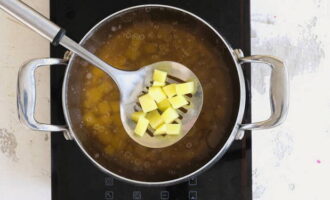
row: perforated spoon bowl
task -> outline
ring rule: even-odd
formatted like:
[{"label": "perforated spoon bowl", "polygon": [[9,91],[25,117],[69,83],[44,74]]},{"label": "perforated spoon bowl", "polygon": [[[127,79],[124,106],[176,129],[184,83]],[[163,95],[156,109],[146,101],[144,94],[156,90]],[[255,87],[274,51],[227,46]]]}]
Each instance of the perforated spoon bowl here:
[{"label": "perforated spoon bowl", "polygon": [[[0,8],[16,18],[47,39],[54,45],[60,44],[77,55],[104,71],[114,80],[118,87],[120,92],[120,114],[123,125],[126,131],[133,140],[144,146],[154,148],[160,148],[172,145],[181,139],[192,127],[197,119],[202,107],[203,101],[203,91],[200,82],[195,74],[189,69],[183,65],[175,62],[167,61],[160,62],[145,66],[136,71],[126,71],[120,70],[111,66],[87,50],[65,35],[65,31],[25,4],[16,0],[0,0]],[[134,108],[141,93],[150,83],[154,69],[159,69],[167,72],[174,77],[183,81],[194,81],[196,88],[196,94],[190,99],[191,107],[186,113],[180,113],[182,118],[182,133],[177,136],[153,137],[150,135],[146,134],[142,137],[135,136],[133,131],[135,125],[130,118],[130,114],[134,112]]]}]

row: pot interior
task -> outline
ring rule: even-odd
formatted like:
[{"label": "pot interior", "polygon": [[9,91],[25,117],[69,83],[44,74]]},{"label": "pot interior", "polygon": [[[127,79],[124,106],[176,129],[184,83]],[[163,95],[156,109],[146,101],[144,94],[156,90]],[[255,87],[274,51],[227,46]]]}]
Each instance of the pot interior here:
[{"label": "pot interior", "polygon": [[147,6],[133,8],[116,14],[100,23],[94,30],[89,32],[81,44],[113,66],[127,70],[135,70],[141,67],[155,62],[167,60],[176,61],[190,68],[200,79],[204,92],[204,104],[199,118],[194,126],[186,136],[176,144],[165,148],[153,149],[141,146],[132,140],[126,133],[120,121],[119,108],[119,93],[113,81],[106,74],[77,57],[73,57],[69,66],[66,99],[69,120],[77,140],[88,154],[101,165],[109,171],[125,178],[138,181],[153,182],[166,181],[176,179],[193,172],[203,166],[219,152],[231,133],[235,124],[238,112],[240,98],[239,81],[236,67],[229,50],[218,35],[202,22],[191,15],[176,9],[164,7]]}]

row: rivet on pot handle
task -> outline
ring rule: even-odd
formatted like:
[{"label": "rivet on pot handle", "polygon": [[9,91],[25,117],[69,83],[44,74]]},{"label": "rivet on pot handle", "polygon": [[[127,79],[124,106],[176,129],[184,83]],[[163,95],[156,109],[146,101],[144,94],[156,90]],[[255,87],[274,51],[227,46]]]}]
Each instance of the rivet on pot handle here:
[{"label": "rivet on pot handle", "polygon": [[35,111],[36,97],[36,91],[35,70],[39,67],[51,65],[67,65],[66,61],[62,59],[50,58],[45,58],[43,59],[36,59],[29,62],[25,64],[20,68],[18,76],[17,96],[18,116],[21,122],[21,123],[34,130],[42,131],[55,132],[63,132],[65,139],[72,139],[68,129],[64,126],[59,125],[55,125],[40,123],[36,121],[34,115]]},{"label": "rivet on pot handle", "polygon": [[249,63],[262,63],[266,64],[271,67],[272,71],[271,70],[270,91],[271,114],[268,119],[263,121],[246,124],[241,124],[240,127],[241,130],[250,130],[265,129],[274,127],[281,124],[285,119],[287,115],[289,103],[289,89],[288,74],[283,62],[276,58],[271,56],[261,55],[257,55],[245,57],[242,56],[242,52],[239,50],[235,50],[239,60],[240,64]]}]

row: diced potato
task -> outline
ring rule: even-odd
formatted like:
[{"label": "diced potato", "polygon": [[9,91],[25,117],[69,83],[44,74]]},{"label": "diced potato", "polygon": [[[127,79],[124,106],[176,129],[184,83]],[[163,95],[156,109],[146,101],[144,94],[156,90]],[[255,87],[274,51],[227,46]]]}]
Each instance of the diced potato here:
[{"label": "diced potato", "polygon": [[109,114],[104,114],[106,115],[102,115],[102,116],[98,118],[99,122],[105,124],[105,125],[112,124],[110,123],[114,120],[112,120],[112,116]]},{"label": "diced potato", "polygon": [[158,103],[167,98],[166,97],[166,96],[160,87],[150,87],[148,93],[154,100]]},{"label": "diced potato", "polygon": [[166,133],[169,135],[179,135],[181,131],[181,124],[166,124]]},{"label": "diced potato", "polygon": [[113,89],[113,86],[109,83],[105,81],[104,81],[99,85],[97,86],[97,90],[98,90],[105,94],[106,93],[107,93]]},{"label": "diced potato", "polygon": [[135,112],[131,114],[131,118],[134,122],[138,122],[139,119],[142,115],[144,118],[145,114],[145,113],[141,111],[139,112]]},{"label": "diced potato", "polygon": [[93,130],[97,132],[97,133],[106,132],[106,127],[102,124],[98,122],[94,124],[93,125]]},{"label": "diced potato", "polygon": [[91,88],[86,91],[86,102],[87,100],[89,104],[95,104],[100,101],[104,94],[103,91],[102,91],[97,88]]},{"label": "diced potato", "polygon": [[112,142],[112,138],[110,134],[108,132],[102,131],[104,132],[96,132],[94,133],[98,140],[98,141],[104,145],[107,145],[111,143]]},{"label": "diced potato", "polygon": [[105,153],[110,156],[113,155],[114,151],[115,153],[115,147],[114,149],[113,145],[109,145],[105,147],[104,150]]},{"label": "diced potato", "polygon": [[164,100],[158,103],[157,102],[158,109],[162,112],[164,112],[167,108],[171,107],[171,105],[168,99],[164,99]]},{"label": "diced potato", "polygon": [[154,110],[152,111],[148,113],[147,113],[146,117],[149,121],[150,125],[153,129],[155,129],[159,126],[164,123],[163,118],[162,120],[161,116],[157,110]]},{"label": "diced potato", "polygon": [[101,77],[105,75],[106,73],[100,69],[96,67],[93,67],[91,71],[94,76],[97,77]]},{"label": "diced potato", "polygon": [[154,131],[153,135],[154,134],[155,135],[159,135],[166,134],[166,124],[164,124],[160,126]]},{"label": "diced potato", "polygon": [[136,134],[141,137],[143,136],[147,129],[149,122],[149,120],[144,117],[140,117],[138,121],[134,131],[135,133]]},{"label": "diced potato", "polygon": [[176,110],[170,107],[171,108],[166,109],[162,114],[161,116],[164,121],[164,122],[168,124],[172,122],[179,117],[179,116]]},{"label": "diced potato", "polygon": [[186,82],[188,83],[177,84],[176,87],[176,91],[177,95],[193,94],[195,91],[195,89],[194,82]]},{"label": "diced potato", "polygon": [[83,122],[88,126],[92,125],[97,122],[97,118],[92,114],[94,113],[88,112],[84,114],[83,117]]},{"label": "diced potato", "polygon": [[151,112],[149,111],[155,110],[157,109],[157,105],[154,100],[149,94],[146,94],[140,97],[139,98],[139,102],[141,106],[144,113]]},{"label": "diced potato", "polygon": [[184,96],[180,95],[173,97],[168,99],[168,100],[172,106],[173,108],[177,109],[183,106],[188,104],[188,102],[185,98]]},{"label": "diced potato", "polygon": [[98,112],[100,114],[106,114],[110,112],[111,111],[111,107],[108,101],[104,101],[100,102],[97,106]]},{"label": "diced potato", "polygon": [[167,72],[166,72],[159,70],[155,69],[153,75],[153,80],[158,82],[165,83],[167,76]]},{"label": "diced potato", "polygon": [[166,86],[165,86],[162,88],[165,93],[168,97],[169,98],[170,98],[176,95],[176,84],[171,84]]},{"label": "diced potato", "polygon": [[165,86],[165,82],[161,82],[155,81],[153,82],[153,86]]}]

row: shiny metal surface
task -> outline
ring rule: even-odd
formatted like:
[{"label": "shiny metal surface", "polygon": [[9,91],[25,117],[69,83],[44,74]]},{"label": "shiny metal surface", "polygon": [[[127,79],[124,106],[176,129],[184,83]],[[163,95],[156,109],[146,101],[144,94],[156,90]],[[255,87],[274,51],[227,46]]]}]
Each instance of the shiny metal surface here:
[{"label": "shiny metal surface", "polygon": [[249,63],[262,63],[266,64],[271,67],[272,71],[271,73],[270,88],[270,93],[271,113],[270,117],[266,120],[258,122],[247,124],[241,124],[239,129],[246,130],[251,130],[266,129],[274,127],[280,125],[284,121],[286,117],[288,112],[289,102],[289,88],[288,73],[285,67],[283,62],[276,58],[271,56],[263,55],[253,55],[255,56],[242,57],[243,53],[239,50],[235,50],[238,56],[240,64]]},{"label": "shiny metal surface", "polygon": [[[99,27],[115,16],[134,9],[143,9],[147,7],[156,7],[169,9],[175,11],[179,11],[186,15],[190,15],[207,27],[220,39],[231,56],[235,64],[233,66],[236,70],[239,83],[240,97],[239,102],[239,106],[235,123],[229,136],[225,143],[215,156],[206,163],[206,164],[195,171],[182,177],[170,180],[157,182],[148,182],[136,180],[121,176],[109,170],[95,160],[93,158],[86,150],[82,141],[78,137],[73,127],[73,120],[70,116],[70,109],[68,106],[68,100],[67,95],[70,89],[69,80],[72,75],[69,73],[73,65],[73,60],[75,60],[75,55],[70,58],[64,79],[62,94],[64,114],[71,134],[81,149],[92,162],[95,165],[104,172],[123,181],[135,184],[153,186],[161,186],[175,184],[186,180],[193,176],[195,176],[209,168],[225,154],[234,140],[246,129],[260,128],[261,129],[266,127],[262,126],[248,126],[243,129],[241,125],[245,106],[246,90],[244,76],[241,67],[241,60],[230,46],[218,32],[210,25],[205,21],[197,16],[189,12],[172,6],[156,5],[141,5],[139,6],[131,7],[112,14],[94,26],[84,37],[79,43],[82,44],[91,36],[94,34],[98,27]],[[273,125],[279,125],[285,117],[287,107],[287,103],[284,98],[283,104],[286,109],[282,109],[282,111],[277,113],[274,118]],[[279,87],[274,87],[274,97],[280,97],[279,94],[283,88]],[[279,100],[274,100],[274,104],[278,105]],[[285,75],[286,71],[284,70],[279,74]],[[270,128],[271,123],[267,123],[267,128]],[[288,92],[287,88],[284,88],[286,95]],[[285,84],[280,84],[284,87],[288,85]],[[245,61],[251,61],[251,59]],[[269,62],[272,60],[266,60]],[[277,80],[283,80],[283,76],[282,79]]]},{"label": "shiny metal surface", "polygon": [[42,59],[36,59],[29,62],[22,66],[19,71],[18,75],[17,96],[18,116],[22,124],[34,130],[52,132],[63,132],[66,139],[71,139],[70,134],[66,126],[54,125],[46,124],[36,121],[34,115],[35,111],[36,97],[36,83],[34,75],[37,68],[39,67],[51,65],[66,65],[65,61],[61,59],[47,58]]},{"label": "shiny metal surface", "polygon": [[[105,72],[114,80],[118,87],[120,92],[120,112],[122,122],[125,129],[132,139],[144,146],[152,148],[161,148],[169,146],[177,142],[192,128],[193,124],[197,119],[202,107],[203,97],[203,91],[200,82],[195,74],[188,68],[183,65],[169,61],[162,63],[162,70],[163,70],[182,80],[192,80],[196,83],[197,93],[192,100],[193,106],[191,110],[185,115],[187,119],[182,121],[182,134],[179,136],[167,136],[164,138],[152,137],[146,134],[142,137],[139,137],[134,134],[134,128],[135,126],[129,116],[134,112],[134,106],[143,89],[150,83],[153,71],[160,63],[153,64],[143,67],[137,71],[126,71],[120,70],[108,64],[68,37],[64,35],[59,42],[63,46],[87,61]],[[8,13],[12,15],[49,40],[52,41],[60,30],[59,27],[48,20],[37,12],[20,1],[8,1],[0,0],[1,8],[5,9]]]},{"label": "shiny metal surface", "polygon": [[22,2],[17,0],[0,0],[0,8],[2,9],[22,22],[30,28],[40,34],[44,37],[50,41],[52,41],[60,30],[60,27],[53,23],[43,16]]}]

